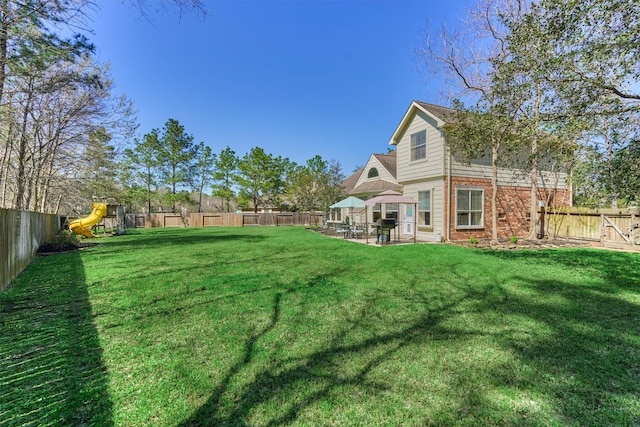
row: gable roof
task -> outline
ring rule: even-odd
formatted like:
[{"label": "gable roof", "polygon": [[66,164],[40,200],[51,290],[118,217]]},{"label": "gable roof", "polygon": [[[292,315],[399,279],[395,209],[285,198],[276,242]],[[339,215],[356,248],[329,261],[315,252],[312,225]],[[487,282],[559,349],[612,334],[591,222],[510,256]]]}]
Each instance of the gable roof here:
[{"label": "gable roof", "polygon": [[342,186],[343,186],[346,194],[351,194],[355,186],[358,181],[364,170],[364,167],[360,167],[362,168],[357,169],[353,174],[348,177],[342,182]]},{"label": "gable roof", "polygon": [[456,111],[450,108],[424,102],[420,101],[414,101],[417,105],[421,106],[425,110],[429,112],[433,115],[442,119],[446,122],[449,122],[452,118]]},{"label": "gable roof", "polygon": [[414,100],[409,107],[399,124],[396,128],[389,142],[390,145],[396,145],[409,124],[410,121],[417,111],[421,111],[434,119],[439,127],[443,126],[446,123],[451,120],[455,113],[455,110],[450,108]]},{"label": "gable roof", "polygon": [[388,190],[402,191],[402,186],[396,183],[394,183],[380,179],[371,181],[367,181],[356,187],[351,189],[347,194],[356,194],[377,193]]},{"label": "gable roof", "polygon": [[373,154],[373,155],[391,175],[395,178],[397,178],[396,157],[396,152],[395,150],[385,154]]},{"label": "gable roof", "polygon": [[358,194],[375,193],[387,190],[400,190],[402,187],[395,182],[391,182],[380,178],[376,179],[366,179],[358,185],[358,183],[370,164],[371,158],[375,158],[383,168],[385,168],[395,181],[397,171],[396,162],[396,152],[392,151],[386,154],[380,153],[375,153],[371,155],[369,160],[365,166],[357,170],[343,181],[342,184],[347,195]]}]

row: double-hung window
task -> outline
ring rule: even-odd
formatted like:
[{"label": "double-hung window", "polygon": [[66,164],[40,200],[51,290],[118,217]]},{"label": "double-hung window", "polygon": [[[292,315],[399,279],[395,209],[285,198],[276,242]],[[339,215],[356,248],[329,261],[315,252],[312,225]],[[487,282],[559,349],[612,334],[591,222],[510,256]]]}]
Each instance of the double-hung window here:
[{"label": "double-hung window", "polygon": [[456,192],[456,228],[484,228],[484,223],[483,215],[484,211],[484,190],[476,188],[458,188]]},{"label": "double-hung window", "polygon": [[419,203],[418,208],[418,224],[427,226],[431,226],[431,191],[418,191],[418,199]]},{"label": "double-hung window", "polygon": [[425,159],[426,157],[426,130],[424,130],[411,135],[411,161]]}]

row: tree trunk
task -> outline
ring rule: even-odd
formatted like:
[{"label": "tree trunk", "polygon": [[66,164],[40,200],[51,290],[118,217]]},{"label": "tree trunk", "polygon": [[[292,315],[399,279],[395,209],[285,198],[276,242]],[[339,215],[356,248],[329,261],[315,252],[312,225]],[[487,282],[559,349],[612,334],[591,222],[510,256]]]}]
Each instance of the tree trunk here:
[{"label": "tree trunk", "polygon": [[20,210],[24,208],[24,201],[23,197],[26,187],[26,172],[25,168],[26,164],[26,155],[28,139],[27,136],[27,128],[28,118],[31,102],[33,95],[31,82],[30,81],[26,102],[23,110],[21,131],[18,150],[18,160],[17,182],[15,198],[15,209]]},{"label": "tree trunk", "polygon": [[611,165],[613,157],[613,144],[610,137],[609,127],[609,120],[605,119],[604,133],[605,143],[605,156],[607,175],[606,179],[607,179],[609,185],[612,189],[610,196],[611,198],[611,207],[616,210],[617,206],[617,199],[618,193],[611,184],[612,182],[612,169]]},{"label": "tree trunk", "polygon": [[0,3],[0,20],[1,18],[0,27],[0,102],[2,101],[4,93],[4,89],[6,78],[7,56],[8,35],[9,25],[9,18],[7,15],[7,0],[2,0]]},{"label": "tree trunk", "polygon": [[531,172],[530,177],[531,181],[530,210],[530,224],[529,237],[530,239],[539,238],[537,231],[537,216],[538,200],[537,196],[538,164],[538,140],[540,109],[542,96],[540,83],[536,81],[536,98],[533,107],[533,132],[534,132],[531,144]]},{"label": "tree trunk", "polygon": [[10,166],[12,147],[11,141],[12,129],[12,122],[10,122],[9,127],[8,134],[2,157],[0,160],[0,181],[2,184],[2,190],[0,196],[0,207],[7,207],[6,203],[7,195],[7,187],[10,170],[12,169]]},{"label": "tree trunk", "polygon": [[492,224],[492,233],[491,244],[495,245],[499,244],[498,238],[497,211],[498,176],[497,159],[498,158],[499,144],[494,140],[492,147],[492,193],[491,202]]}]

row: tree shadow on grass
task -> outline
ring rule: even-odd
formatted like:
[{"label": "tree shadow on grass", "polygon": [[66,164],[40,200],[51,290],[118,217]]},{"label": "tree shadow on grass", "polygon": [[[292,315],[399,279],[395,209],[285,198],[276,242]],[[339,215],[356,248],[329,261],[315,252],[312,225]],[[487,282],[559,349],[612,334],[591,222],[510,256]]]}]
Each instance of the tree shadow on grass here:
[{"label": "tree shadow on grass", "polygon": [[[640,333],[638,296],[640,292],[640,257],[636,254],[577,249],[572,250],[524,251],[485,251],[484,255],[501,259],[524,261],[541,269],[563,267],[557,271],[567,276],[552,277],[548,274],[534,278],[516,270],[502,283],[493,284],[504,290],[501,299],[479,298],[475,308],[478,313],[491,313],[505,324],[490,335],[492,339],[518,356],[517,362],[506,366],[495,365],[493,376],[496,382],[506,389],[527,390],[529,394],[553,402],[557,422],[568,425],[638,425],[640,421],[640,346],[637,341]],[[525,411],[535,411],[536,401],[529,401],[529,408],[519,410],[531,420],[535,420]],[[518,369],[535,373],[532,377],[520,374]],[[524,327],[515,319],[528,319]],[[506,319],[514,319],[512,324]]]},{"label": "tree shadow on grass", "polygon": [[521,250],[511,251],[489,250],[481,252],[484,256],[508,260],[524,260],[528,263],[538,265],[542,268],[548,265],[557,264],[565,266],[571,269],[585,269],[597,272],[598,276],[602,279],[603,285],[597,287],[604,292],[616,292],[623,289],[640,291],[640,253],[633,253],[610,251],[595,249],[555,249],[553,250]]},{"label": "tree shadow on grass", "polygon": [[[376,334],[369,305],[365,302],[362,307],[345,316],[350,320],[329,336],[327,345],[308,354],[285,357],[275,356],[287,352],[284,344],[277,345],[272,360],[256,371],[249,383],[244,385],[238,395],[232,399],[233,407],[229,407],[229,396],[238,393],[238,379],[244,372],[261,364],[259,347],[266,336],[272,333],[280,326],[283,301],[302,287],[306,288],[324,285],[331,276],[319,276],[306,282],[273,294],[270,321],[258,331],[255,327],[245,340],[243,353],[235,363],[231,364],[225,376],[212,391],[206,403],[199,407],[180,427],[229,425],[236,426],[251,425],[254,411],[263,406],[278,406],[272,415],[263,415],[258,424],[274,427],[288,425],[296,422],[304,411],[323,402],[330,402],[334,392],[346,388],[357,390],[364,394],[374,395],[384,393],[389,387],[388,381],[371,378],[369,374],[399,351],[433,333],[438,334],[438,324],[446,317],[449,310],[461,301],[455,300],[429,312],[407,326]],[[344,359],[357,358],[356,366],[346,372],[340,369]],[[304,316],[305,308],[299,307],[299,316]],[[317,419],[318,425],[322,425],[322,420]],[[305,339],[302,335],[295,339]]]},{"label": "tree shadow on grass", "polygon": [[249,243],[259,243],[269,238],[267,236],[249,233],[245,234],[240,232],[230,233],[228,229],[220,229],[211,227],[206,229],[198,228],[163,228],[153,229],[153,232],[149,232],[141,233],[134,230],[123,236],[109,237],[109,248],[114,251],[121,251],[123,246],[127,249],[132,249],[149,246],[154,247],[172,245],[187,246],[197,244],[222,244],[227,245],[231,242],[235,241]]},{"label": "tree shadow on grass", "polygon": [[[547,394],[556,398],[556,410],[566,424],[597,425],[637,425],[640,421],[637,398],[640,394],[640,346],[637,339],[640,334],[640,327],[638,323],[639,306],[612,295],[559,280],[545,280],[517,277],[515,278],[527,283],[529,289],[544,295],[542,300],[510,295],[507,304],[499,308],[499,312],[507,316],[526,316],[540,326],[540,330],[505,330],[494,338],[503,345],[515,352],[524,363],[538,372],[536,385],[526,381],[518,381],[518,376],[496,371],[495,376],[504,384],[512,387],[544,390]],[[540,339],[538,335],[543,335],[546,339]]]},{"label": "tree shadow on grass", "polygon": [[[428,382],[431,377],[441,377],[448,390],[438,397],[446,402],[416,411],[403,420],[412,425],[634,425],[640,421],[637,408],[640,391],[638,306],[612,295],[616,290],[639,291],[637,279],[618,264],[630,260],[625,257],[600,258],[598,253],[538,254],[534,261],[543,265],[558,264],[577,269],[575,257],[582,256],[603,276],[603,283],[594,289],[593,285],[582,287],[576,281],[523,276],[516,270],[502,282],[478,284],[464,275],[449,278],[456,291],[434,303],[437,292],[421,283],[408,283],[386,292],[371,291],[352,313],[345,314],[339,328],[328,335],[326,344],[307,353],[281,357],[287,351],[272,347],[273,359],[265,362],[263,349],[267,335],[279,335],[278,328],[288,328],[293,319],[282,319],[283,306],[296,288],[274,290],[269,320],[261,328],[255,327],[245,338],[243,352],[215,385],[206,402],[179,426],[254,425],[279,426],[308,423],[311,410],[318,425],[335,422],[335,418],[322,419],[321,408],[347,389],[361,397],[369,396],[386,405],[385,398],[399,379],[392,375],[381,377],[377,371],[391,359],[410,357],[413,352],[438,347],[440,352],[455,361],[436,362],[424,367],[420,381]],[[379,299],[390,299],[396,304],[420,308],[412,317],[392,323]],[[419,395],[423,390],[409,387],[401,392],[400,398],[425,402],[430,399]],[[487,359],[484,366],[476,367],[475,360],[485,360],[484,348],[508,356],[498,360]],[[366,414],[344,419],[348,425],[366,418]],[[535,297],[519,293],[520,286],[534,293]],[[346,371],[341,365],[347,360],[356,360]],[[479,344],[479,350],[466,350],[465,343],[472,347]],[[391,418],[391,425],[403,418]],[[376,321],[384,326],[377,330]],[[402,405],[391,408],[402,411]]]},{"label": "tree shadow on grass", "polygon": [[[107,392],[107,372],[102,359],[102,353],[96,328],[93,321],[85,280],[82,261],[78,250],[39,258],[16,279],[12,288],[0,295],[0,425],[112,426],[112,403]],[[39,272],[51,271],[47,277],[41,273],[30,274],[35,267]]]}]

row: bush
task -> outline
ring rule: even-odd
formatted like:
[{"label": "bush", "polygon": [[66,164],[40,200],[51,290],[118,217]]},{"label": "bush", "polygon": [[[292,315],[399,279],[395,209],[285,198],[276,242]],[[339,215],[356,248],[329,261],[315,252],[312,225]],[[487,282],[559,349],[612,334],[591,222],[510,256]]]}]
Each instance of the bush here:
[{"label": "bush", "polygon": [[54,235],[52,239],[41,246],[40,251],[43,252],[51,252],[68,250],[77,248],[78,241],[78,236],[74,233],[68,230],[63,230],[58,233]]}]

